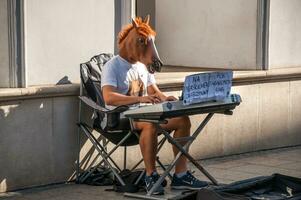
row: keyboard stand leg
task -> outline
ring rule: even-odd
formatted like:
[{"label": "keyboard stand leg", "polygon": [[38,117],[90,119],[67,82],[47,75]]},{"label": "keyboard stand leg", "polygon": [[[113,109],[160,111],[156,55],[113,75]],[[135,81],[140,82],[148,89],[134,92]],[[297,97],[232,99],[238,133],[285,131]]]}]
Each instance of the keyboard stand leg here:
[{"label": "keyboard stand leg", "polygon": [[[176,156],[175,158],[166,169],[163,174],[160,175],[160,177],[154,185],[147,194],[147,196],[151,196],[152,194],[159,186],[163,181],[167,175],[169,175],[170,172],[173,168],[178,160],[182,154],[182,152],[179,152]],[[188,145],[187,144],[183,147],[188,149]],[[165,132],[162,133],[165,135]]]},{"label": "keyboard stand leg", "polygon": [[[173,169],[181,155],[183,154],[201,171],[214,185],[218,185],[218,182],[196,161],[191,157],[187,151],[192,143],[197,137],[215,113],[209,113],[192,135],[192,139],[191,139],[183,146],[182,146],[177,142],[170,135],[167,131],[161,129],[165,137],[170,143],[174,145],[179,149],[179,153],[177,154],[175,158],[166,169],[155,184],[154,185],[147,194],[147,196],[151,196],[152,194],[163,181],[168,174],[169,176],[170,171]],[[160,128],[159,124],[158,123],[158,128]]]},{"label": "keyboard stand leg", "polygon": [[169,132],[166,131],[162,129],[161,130],[160,123],[156,123],[158,127],[162,132],[164,136],[170,143],[174,145],[180,150],[174,159],[166,169],[154,185],[146,195],[141,195],[131,194],[125,193],[125,196],[129,196],[138,198],[149,199],[160,199],[153,196],[152,195],[154,191],[158,188],[165,178],[165,177],[169,175],[171,170],[173,169],[181,155],[185,155],[206,177],[215,185],[218,185],[218,182],[193,158],[192,157],[188,152],[189,147],[201,132],[206,125],[215,113],[209,113],[192,135],[190,140],[188,140],[186,144],[182,147],[174,138],[170,136]]},{"label": "keyboard stand leg", "polygon": [[[214,185],[218,185],[218,183],[215,178],[210,175],[209,172],[202,167],[188,152],[188,148],[201,132],[206,125],[212,117],[213,115],[213,113],[209,113],[206,117],[193,134],[191,138],[193,138],[187,142],[184,146],[181,145],[176,141],[168,134],[165,133],[167,132],[163,132],[164,135],[170,143],[174,145],[180,152],[177,154],[184,154],[187,159],[191,162],[208,178]],[[185,146],[188,145],[188,147]]]}]

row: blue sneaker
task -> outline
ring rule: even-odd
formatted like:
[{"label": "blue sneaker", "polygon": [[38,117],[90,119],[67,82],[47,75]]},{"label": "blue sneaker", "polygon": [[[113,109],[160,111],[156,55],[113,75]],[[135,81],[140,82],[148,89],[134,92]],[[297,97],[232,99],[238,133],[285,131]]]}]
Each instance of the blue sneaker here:
[{"label": "blue sneaker", "polygon": [[180,178],[175,174],[174,173],[173,178],[171,184],[171,188],[174,189],[188,189],[195,190],[200,189],[204,187],[208,186],[208,183],[204,181],[201,181],[196,178],[188,171],[187,171],[186,175],[185,175]]},{"label": "blue sneaker", "polygon": [[[146,191],[148,192],[153,186],[159,178],[160,176],[159,177],[158,173],[154,172],[150,175],[152,176],[145,176]],[[164,193],[164,189],[162,185],[163,184],[160,184],[157,189],[152,193],[155,195],[163,195]]]}]

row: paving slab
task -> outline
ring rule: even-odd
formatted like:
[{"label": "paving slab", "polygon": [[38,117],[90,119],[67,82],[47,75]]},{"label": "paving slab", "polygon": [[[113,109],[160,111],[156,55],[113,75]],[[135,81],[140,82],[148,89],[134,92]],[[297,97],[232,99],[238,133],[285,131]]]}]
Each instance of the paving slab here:
[{"label": "paving slab", "polygon": [[276,167],[283,169],[281,168],[286,169],[295,170],[301,172],[301,162],[294,162],[292,163],[286,164],[284,165],[280,165]]},{"label": "paving slab", "polygon": [[[301,178],[301,162],[300,158],[301,152],[301,146],[284,148],[273,150],[256,152],[218,158],[203,160],[199,162],[220,182],[226,184],[232,182],[264,175],[270,175],[274,173],[278,173]],[[112,187],[80,185],[72,183],[60,184],[49,186],[47,186],[0,194],[0,199],[17,200],[63,200],[67,199],[78,200],[101,200],[134,199],[132,198],[124,197],[122,193],[117,193],[105,190]],[[189,164],[189,168],[194,171],[195,175],[201,179],[206,180],[205,176],[200,173],[195,167]],[[166,196],[170,196],[174,194],[174,190],[172,192],[168,186],[166,189]]]}]

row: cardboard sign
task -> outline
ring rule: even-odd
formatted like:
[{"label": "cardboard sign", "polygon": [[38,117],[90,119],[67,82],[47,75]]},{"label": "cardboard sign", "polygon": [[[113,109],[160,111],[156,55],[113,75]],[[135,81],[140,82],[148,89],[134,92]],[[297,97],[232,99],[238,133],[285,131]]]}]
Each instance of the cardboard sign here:
[{"label": "cardboard sign", "polygon": [[188,76],[185,78],[183,96],[183,104],[186,105],[208,101],[213,100],[221,100],[230,95],[230,92],[232,84],[233,72],[231,71],[225,71],[223,72],[201,73]]}]

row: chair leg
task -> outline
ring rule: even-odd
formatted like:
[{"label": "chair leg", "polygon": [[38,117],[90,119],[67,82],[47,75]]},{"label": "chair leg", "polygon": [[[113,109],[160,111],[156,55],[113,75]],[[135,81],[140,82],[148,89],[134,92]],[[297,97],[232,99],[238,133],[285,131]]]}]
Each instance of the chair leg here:
[{"label": "chair leg", "polygon": [[[90,171],[84,176],[79,178],[79,183],[83,183],[98,167],[102,164],[105,163],[103,159],[96,165],[95,166],[92,170],[92,168],[94,164],[97,160],[100,155],[99,153],[98,153],[93,160],[90,165],[86,170],[86,171]],[[107,154],[110,156],[113,152],[114,151],[111,151]],[[108,143],[109,142],[104,143],[107,145]],[[108,167],[107,164],[106,167]]]},{"label": "chair leg", "polygon": [[[127,140],[131,135],[131,133],[128,133],[119,143],[115,145],[109,153],[105,150],[105,148],[101,145],[100,144],[94,136],[90,133],[90,135],[99,146],[105,154],[105,157],[110,160],[119,171],[120,173],[121,169],[120,168],[116,163],[110,156],[113,152],[116,152],[114,151]],[[101,162],[100,164],[102,164]]]},{"label": "chair leg", "polygon": [[[86,170],[86,171],[90,171],[90,170],[94,165],[97,161],[100,155],[98,153],[94,158],[92,162],[91,162]],[[102,138],[101,141],[103,141],[103,143],[104,148],[107,150],[106,147],[108,145],[109,141],[106,140],[107,141],[104,141],[105,139],[106,138]],[[103,162],[101,163],[100,163],[96,165],[97,167],[101,165],[102,164],[106,164]],[[106,165],[103,166],[108,167]]]},{"label": "chair leg", "polygon": [[[109,142],[110,141],[104,141],[103,146],[100,144],[98,140],[94,137],[92,133],[92,129],[90,130],[86,125],[80,124],[81,129],[85,132],[86,136],[88,133],[94,140],[94,142],[95,140],[100,147],[101,145],[101,147],[106,154],[108,159],[114,164],[114,168],[115,167],[120,171],[122,170],[119,167],[110,156],[128,137],[126,135],[125,138],[118,143],[109,153],[106,151],[106,147]],[[103,160],[96,166],[98,166],[104,162]],[[89,136],[88,138],[90,139]]]},{"label": "chair leg", "polygon": [[126,156],[127,152],[127,148],[128,147],[124,146],[124,158],[123,162],[124,160],[123,167],[124,171],[125,170],[127,165],[127,159],[126,161],[127,157],[127,154]]},{"label": "chair leg", "polygon": [[[108,161],[109,159],[112,163],[119,171],[120,172],[121,170],[111,157],[110,157],[112,153],[114,153],[116,149],[122,145],[132,134],[133,133],[128,133],[119,143],[115,145],[113,149],[112,148],[110,152],[107,152],[105,148],[109,142],[108,141],[103,144],[105,144],[104,147],[100,144],[98,140],[97,140],[89,129],[82,124],[80,124],[80,126],[81,128],[93,144],[97,151],[101,150],[101,152],[99,152],[99,155],[101,155],[103,159],[97,164],[95,168],[88,173],[80,180],[81,182],[85,181],[85,179],[95,171],[97,167],[101,165],[103,163],[108,164],[112,171],[113,171],[112,167],[110,163],[108,163]],[[125,150],[125,161],[126,159],[126,148]],[[126,167],[126,162],[124,166]],[[97,148],[98,147],[100,148]]]},{"label": "chair leg", "polygon": [[99,153],[103,159],[112,171],[113,173],[116,177],[122,186],[125,186],[125,182],[123,180],[117,172],[115,168],[113,167],[109,161],[109,160],[114,163],[116,164],[110,157],[106,152],[104,149],[93,135],[87,130],[85,128],[82,124],[81,127],[84,132],[89,139],[92,143],[95,148]]},{"label": "chair leg", "polygon": [[[166,139],[164,136],[159,142],[158,144],[157,153],[158,154],[161,149],[166,141]],[[137,162],[130,170],[131,171],[135,170],[143,161],[143,158]]]}]

